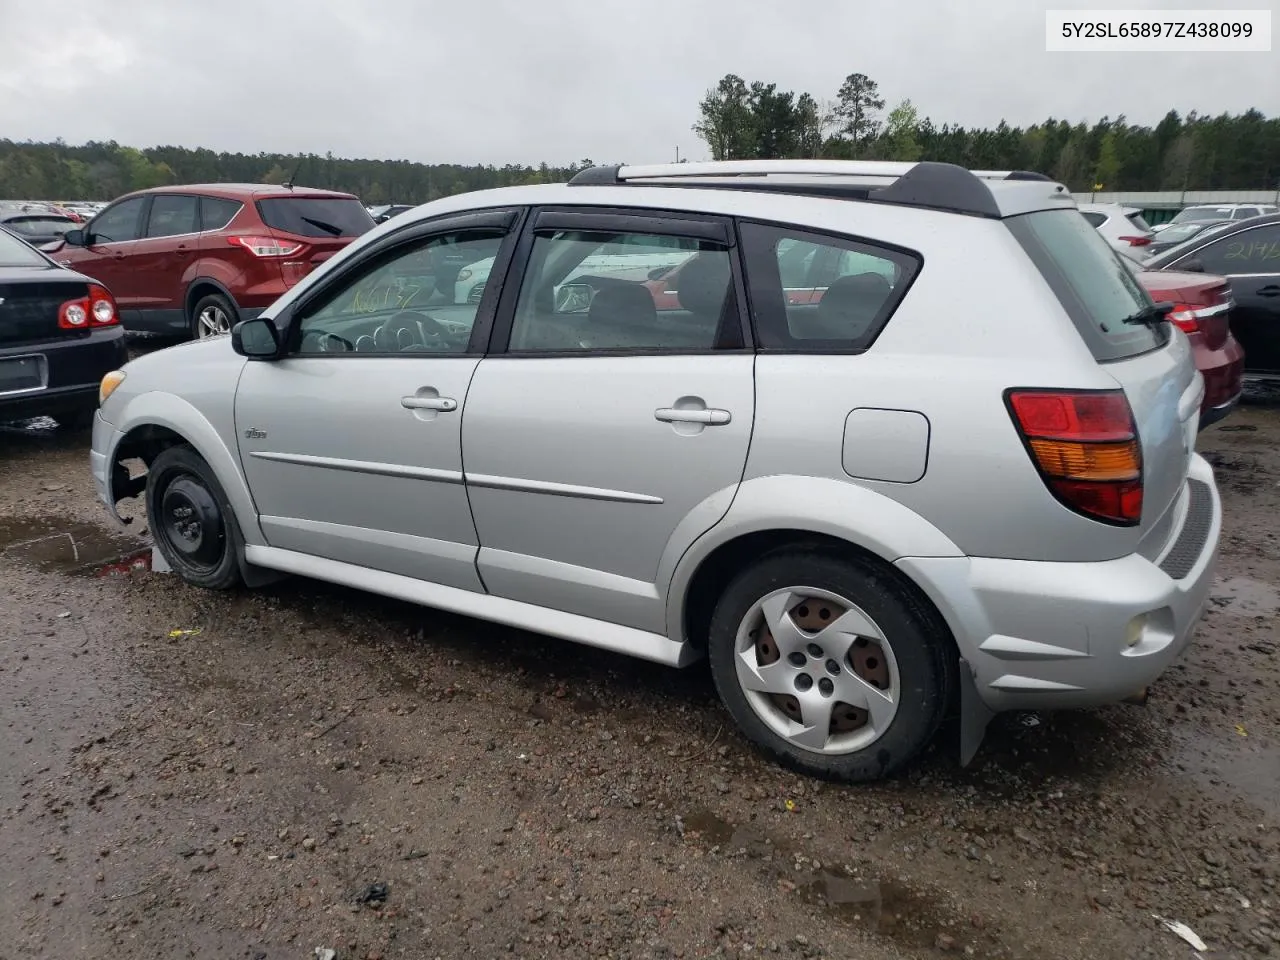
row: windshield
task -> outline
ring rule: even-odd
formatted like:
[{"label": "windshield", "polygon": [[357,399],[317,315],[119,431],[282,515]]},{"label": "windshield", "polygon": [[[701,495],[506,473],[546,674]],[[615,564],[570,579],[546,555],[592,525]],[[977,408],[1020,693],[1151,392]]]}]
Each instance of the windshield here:
[{"label": "windshield", "polygon": [[1165,324],[1129,322],[1131,318],[1151,309],[1154,304],[1125,262],[1075,209],[1038,212],[1010,218],[1005,222],[1057,297],[1098,361],[1113,361],[1145,353],[1166,343],[1169,335]]},{"label": "windshield", "polygon": [[1205,222],[1188,222],[1169,226],[1161,234],[1159,241],[1167,246],[1179,243],[1196,235],[1207,228],[1211,221]]},{"label": "windshield", "polygon": [[264,223],[269,227],[297,236],[321,238],[356,237],[373,228],[374,222],[365,207],[355,198],[298,196],[261,199],[257,204]]},{"label": "windshield", "polygon": [[48,267],[50,262],[40,254],[32,247],[12,234],[0,228],[0,265],[11,266],[23,266]]}]

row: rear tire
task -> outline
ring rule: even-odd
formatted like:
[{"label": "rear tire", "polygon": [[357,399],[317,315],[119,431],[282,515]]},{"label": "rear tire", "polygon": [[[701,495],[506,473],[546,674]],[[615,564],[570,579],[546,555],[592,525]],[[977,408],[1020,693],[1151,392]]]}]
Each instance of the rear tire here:
[{"label": "rear tire", "polygon": [[231,328],[237,322],[238,316],[236,308],[226,296],[212,291],[200,297],[192,308],[191,317],[191,329],[193,338],[201,339],[230,333]]},{"label": "rear tire", "polygon": [[224,590],[241,583],[239,559],[243,544],[233,510],[209,465],[190,446],[180,445],[166,448],[149,465],[145,498],[148,522],[155,544],[171,567],[186,582],[209,589]]},{"label": "rear tire", "polygon": [[847,782],[867,782],[888,776],[918,755],[936,733],[955,686],[958,665],[947,634],[937,615],[892,571],[869,559],[791,548],[764,557],[736,577],[724,591],[712,616],[708,650],[712,676],[725,706],[745,735],[767,754],[788,767],[808,775]]}]

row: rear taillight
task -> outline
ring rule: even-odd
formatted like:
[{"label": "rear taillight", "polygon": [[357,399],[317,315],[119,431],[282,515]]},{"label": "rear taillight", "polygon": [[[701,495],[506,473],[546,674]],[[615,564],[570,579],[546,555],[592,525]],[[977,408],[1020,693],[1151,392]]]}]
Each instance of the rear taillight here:
[{"label": "rear taillight", "polygon": [[256,256],[264,258],[292,256],[302,249],[304,244],[280,239],[268,236],[238,236],[228,236],[228,242],[233,245],[242,247]]},{"label": "rear taillight", "polygon": [[58,326],[63,329],[82,329],[103,327],[118,324],[119,320],[115,302],[106,288],[96,284],[90,284],[88,296],[64,302],[59,308],[58,317]]},{"label": "rear taillight", "polygon": [[1167,319],[1184,332],[1193,333],[1199,331],[1199,320],[1196,309],[1188,304],[1176,303],[1166,316]]},{"label": "rear taillight", "polygon": [[1128,242],[1130,246],[1139,247],[1146,246],[1152,243],[1152,237],[1148,236],[1123,236],[1118,239]]},{"label": "rear taillight", "polygon": [[1086,516],[1115,525],[1132,526],[1141,521],[1143,489],[1141,448],[1129,403],[1123,391],[1064,391],[1014,388],[1006,393],[1006,402],[1018,431],[1050,491],[1067,507]]}]

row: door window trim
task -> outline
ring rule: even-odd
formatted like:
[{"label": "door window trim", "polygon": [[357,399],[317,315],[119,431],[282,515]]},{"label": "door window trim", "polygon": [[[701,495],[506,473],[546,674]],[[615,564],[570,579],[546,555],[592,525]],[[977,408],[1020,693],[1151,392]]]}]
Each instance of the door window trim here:
[{"label": "door window trim", "polygon": [[[745,282],[738,253],[740,248],[735,224],[731,217],[657,208],[549,205],[532,208],[522,228],[504,284],[486,351],[487,356],[535,361],[540,359],[561,358],[667,356],[709,356],[753,354],[754,348],[749,321]],[[528,274],[536,235],[553,230],[578,230],[594,232],[634,233],[705,241],[725,245],[731,274],[731,288],[737,315],[736,344],[730,346],[714,345],[709,348],[619,348],[511,352],[509,345],[522,286]]]},{"label": "door window trim", "polygon": [[[503,279],[508,271],[527,209],[522,207],[502,207],[446,214],[432,219],[408,224],[372,243],[331,275],[324,278],[272,318],[285,344],[279,359],[302,359],[319,356],[327,358],[402,358],[412,360],[438,360],[482,356],[487,343]],[[412,247],[421,247],[437,236],[467,230],[497,230],[504,231],[486,289],[478,306],[466,350],[454,353],[410,352],[339,352],[319,354],[302,354],[297,351],[302,321],[306,318],[308,309],[343,286],[366,275]]]}]

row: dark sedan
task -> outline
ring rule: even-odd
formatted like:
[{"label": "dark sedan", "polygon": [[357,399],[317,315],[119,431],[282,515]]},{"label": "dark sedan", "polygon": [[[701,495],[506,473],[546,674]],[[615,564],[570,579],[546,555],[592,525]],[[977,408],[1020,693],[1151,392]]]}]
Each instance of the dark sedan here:
[{"label": "dark sedan", "polygon": [[35,246],[40,246],[60,240],[67,232],[80,226],[78,222],[71,218],[55,212],[35,208],[9,207],[0,206],[0,225]]},{"label": "dark sedan", "polygon": [[87,425],[98,407],[98,391],[104,375],[127,362],[127,349],[114,300],[106,288],[87,277],[60,266],[14,234],[0,227],[0,422],[49,415],[63,423]]},{"label": "dark sedan", "polygon": [[1244,349],[1246,375],[1256,379],[1280,379],[1280,214],[1268,214],[1236,222],[1209,235],[1201,234],[1144,262],[1145,270],[1171,270],[1218,274],[1228,279],[1235,305],[1230,318],[1231,331]]}]

